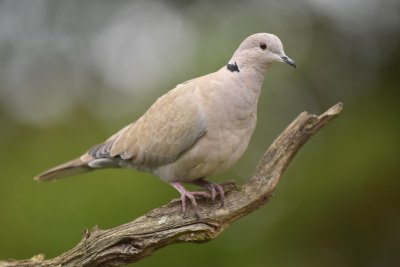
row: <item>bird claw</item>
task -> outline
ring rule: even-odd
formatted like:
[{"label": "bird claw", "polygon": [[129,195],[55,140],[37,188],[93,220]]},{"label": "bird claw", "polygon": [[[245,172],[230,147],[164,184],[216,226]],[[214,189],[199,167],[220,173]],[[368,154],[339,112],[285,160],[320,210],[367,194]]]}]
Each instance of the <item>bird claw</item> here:
[{"label": "bird claw", "polygon": [[[193,210],[198,218],[200,218],[199,212],[199,208],[195,198],[196,196],[207,197],[211,197],[208,193],[200,191],[196,191],[192,192],[188,191],[178,182],[172,182],[171,184],[176,190],[180,192],[181,195],[182,211],[184,215],[184,218],[186,218],[186,199],[189,199],[191,202]],[[215,202],[217,193],[220,195],[221,201],[221,206],[219,207],[224,207],[225,197],[223,188],[220,184],[211,183],[203,179],[199,179],[192,182],[194,184],[201,186],[210,191],[212,201]]]},{"label": "bird claw", "polygon": [[223,207],[225,202],[225,195],[224,190],[222,186],[218,184],[209,182],[203,179],[198,179],[192,182],[192,183],[203,187],[204,188],[210,191],[212,201],[215,202],[217,193],[220,195],[221,202],[221,206],[219,207]]},{"label": "bird claw", "polygon": [[195,197],[197,196],[201,196],[206,197],[209,195],[205,192],[192,192],[188,191],[178,182],[174,182],[172,183],[171,183],[173,187],[179,191],[181,195],[182,211],[182,213],[185,215],[182,217],[186,218],[187,217],[186,208],[186,199],[190,199],[193,209],[193,210],[198,218],[200,218],[199,214],[199,210]]}]

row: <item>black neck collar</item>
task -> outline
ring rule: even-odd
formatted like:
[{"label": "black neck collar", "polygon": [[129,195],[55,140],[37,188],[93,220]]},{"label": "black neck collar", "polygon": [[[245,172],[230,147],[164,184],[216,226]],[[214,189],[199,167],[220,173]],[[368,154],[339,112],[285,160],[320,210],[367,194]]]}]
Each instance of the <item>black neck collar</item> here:
[{"label": "black neck collar", "polygon": [[234,62],[234,64],[229,63],[226,65],[227,69],[231,72],[240,72],[239,68],[236,62]]}]

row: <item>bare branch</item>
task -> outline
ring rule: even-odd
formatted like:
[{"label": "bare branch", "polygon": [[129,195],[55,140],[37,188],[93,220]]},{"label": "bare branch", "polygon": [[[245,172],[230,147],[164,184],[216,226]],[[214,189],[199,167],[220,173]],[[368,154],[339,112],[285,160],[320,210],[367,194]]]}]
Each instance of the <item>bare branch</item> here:
[{"label": "bare branch", "polygon": [[131,222],[106,230],[95,228],[89,231],[85,231],[83,239],[74,248],[55,258],[46,260],[40,254],[29,260],[12,260],[0,261],[0,267],[11,266],[118,266],[135,262],[151,254],[156,250],[168,245],[181,242],[205,242],[213,239],[236,220],[248,214],[268,202],[282,174],[297,152],[308,139],[323,126],[337,116],[342,109],[342,104],[338,103],[319,116],[303,112],[282,132],[265,153],[258,165],[254,174],[247,183],[239,188],[232,183],[225,184],[224,188],[227,192],[225,205],[221,208],[218,203],[214,203],[207,199],[199,199],[200,213],[200,220],[191,213],[186,218],[182,218],[180,200],[173,200],[169,204],[155,209]]}]

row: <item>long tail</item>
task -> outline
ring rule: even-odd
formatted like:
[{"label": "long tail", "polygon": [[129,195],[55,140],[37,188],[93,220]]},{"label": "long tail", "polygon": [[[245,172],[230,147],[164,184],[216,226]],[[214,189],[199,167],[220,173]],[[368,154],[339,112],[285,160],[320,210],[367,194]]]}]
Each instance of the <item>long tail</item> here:
[{"label": "long tail", "polygon": [[39,181],[49,181],[66,177],[86,172],[93,170],[92,168],[88,166],[88,162],[82,161],[80,157],[76,159],[72,160],[58,166],[52,168],[34,177],[34,180]]}]

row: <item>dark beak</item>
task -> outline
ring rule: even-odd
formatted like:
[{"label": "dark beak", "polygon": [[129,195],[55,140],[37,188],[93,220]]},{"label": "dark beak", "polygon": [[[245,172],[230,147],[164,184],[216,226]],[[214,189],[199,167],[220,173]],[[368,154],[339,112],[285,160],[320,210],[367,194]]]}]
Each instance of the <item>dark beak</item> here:
[{"label": "dark beak", "polygon": [[284,62],[293,67],[296,68],[296,64],[295,61],[294,61],[288,57],[286,56],[281,56],[281,57],[283,61]]}]

